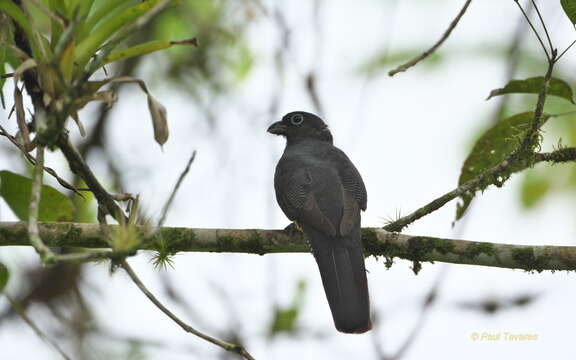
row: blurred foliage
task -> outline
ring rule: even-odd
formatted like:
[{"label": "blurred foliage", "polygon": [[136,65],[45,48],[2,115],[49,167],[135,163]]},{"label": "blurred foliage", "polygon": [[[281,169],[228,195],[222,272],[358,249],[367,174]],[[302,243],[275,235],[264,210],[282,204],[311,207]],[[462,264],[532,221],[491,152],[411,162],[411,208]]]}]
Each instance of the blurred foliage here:
[{"label": "blurred foliage", "polygon": [[231,90],[235,84],[245,79],[252,68],[254,61],[254,57],[245,39],[244,35],[249,24],[256,20],[257,10],[252,2],[221,1],[207,0],[182,0],[179,7],[170,8],[160,14],[154,22],[153,27],[152,37],[175,39],[186,37],[193,33],[199,42],[199,48],[192,52],[180,47],[172,48],[160,55],[169,58],[165,63],[168,67],[156,69],[162,71],[156,76],[165,77],[182,86],[182,89],[188,91],[197,96],[225,93]]},{"label": "blurred foliage", "polygon": [[[576,196],[576,164],[569,163],[561,166],[539,165],[523,173],[519,193],[519,198],[524,208],[530,210],[537,208],[548,196],[557,193],[562,193],[567,196],[572,197]],[[544,126],[545,141],[543,145],[545,151],[549,151],[560,147],[569,146],[576,146],[576,113],[574,113],[574,106],[561,99],[549,98],[545,107],[546,112],[558,114],[566,114],[553,121],[549,122]],[[527,106],[534,103],[533,98],[526,97],[520,101]]]},{"label": "blurred foliage", "polygon": [[272,338],[280,334],[295,334],[299,330],[297,326],[299,316],[302,310],[303,303],[306,292],[306,283],[304,280],[300,280],[296,285],[296,287],[293,299],[290,305],[284,307],[276,306],[273,311],[273,317],[269,327],[268,337]]},{"label": "blurred foliage", "polygon": [[521,194],[521,204],[527,209],[533,208],[535,206],[548,194],[552,186],[547,177],[543,174],[535,169],[531,169],[526,172],[523,179],[520,190]]},{"label": "blurred foliage", "polygon": [[574,0],[561,0],[561,5],[565,13],[570,20],[573,24],[576,24],[576,1]]},{"label": "blurred foliage", "polygon": [[[28,220],[32,183],[32,179],[5,170],[0,172],[0,195],[19,219],[24,221]],[[43,185],[40,196],[38,219],[40,221],[72,221],[74,210],[73,205],[67,197],[53,188],[47,185]]]},{"label": "blurred foliage", "polygon": [[[71,196],[71,200],[75,209],[74,222],[87,223],[92,223],[96,222],[97,216],[97,205],[95,197],[92,192],[88,191],[83,192],[83,197],[77,196]],[[86,184],[82,181],[78,179],[75,185],[78,188],[86,188]]]},{"label": "blurred foliage", "polygon": [[8,269],[4,264],[0,262],[0,293],[2,293],[8,282],[9,278],[9,271]]}]

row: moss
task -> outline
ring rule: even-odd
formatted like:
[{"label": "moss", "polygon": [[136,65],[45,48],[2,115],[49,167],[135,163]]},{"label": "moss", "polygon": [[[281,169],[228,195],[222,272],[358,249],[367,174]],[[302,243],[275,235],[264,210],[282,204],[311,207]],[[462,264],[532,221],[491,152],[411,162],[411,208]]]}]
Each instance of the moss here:
[{"label": "moss", "polygon": [[247,252],[255,254],[264,255],[265,251],[263,244],[263,240],[258,231],[253,230],[248,238],[244,242],[240,242],[240,251]]},{"label": "moss", "polygon": [[380,250],[385,247],[383,244],[379,243],[377,235],[375,230],[370,228],[362,228],[361,231],[362,240],[364,248],[372,255],[379,255],[384,252]]},{"label": "moss", "polygon": [[70,226],[64,235],[61,240],[64,244],[68,244],[68,246],[79,243],[81,239],[82,232],[81,228],[73,225],[70,225]]},{"label": "moss", "polygon": [[412,269],[415,275],[418,275],[421,269],[422,269],[422,265],[421,262],[417,261],[413,261],[413,264]]},{"label": "moss", "polygon": [[16,244],[20,245],[29,244],[29,238],[27,228],[23,222],[21,226],[16,226],[11,229],[6,229],[0,228],[0,240],[9,244]]},{"label": "moss", "polygon": [[176,252],[182,249],[192,245],[198,245],[196,239],[196,235],[194,232],[184,228],[165,228],[162,232],[164,238],[168,240],[167,249],[172,252]]},{"label": "moss", "polygon": [[432,252],[432,251],[436,251],[444,255],[454,250],[454,244],[448,241],[441,239],[429,237],[425,237],[417,236],[418,237],[413,237],[408,240],[408,248],[410,259],[421,259]]},{"label": "moss", "polygon": [[265,254],[265,249],[263,245],[263,240],[259,233],[255,230],[251,232],[249,236],[245,238],[237,237],[229,235],[222,236],[218,236],[216,240],[217,248],[213,251],[224,252],[233,252],[250,253],[262,255]]},{"label": "moss", "polygon": [[378,259],[378,256],[385,256],[385,265],[387,269],[390,269],[393,264],[393,260],[396,254],[400,253],[400,249],[395,246],[388,243],[381,243],[379,240],[375,229],[369,228],[362,228],[361,230],[362,242],[367,256],[371,255]]},{"label": "moss", "polygon": [[542,272],[547,262],[547,259],[543,257],[536,258],[533,248],[529,247],[522,247],[524,248],[512,249],[512,257],[520,266],[522,268],[528,271],[533,271]]},{"label": "moss", "polygon": [[493,244],[484,242],[469,244],[464,251],[464,256],[470,259],[473,259],[481,254],[485,254],[489,256],[492,256],[496,254],[496,250]]},{"label": "moss", "polygon": [[216,238],[216,242],[218,249],[218,251],[225,251],[233,248],[234,244],[234,238],[231,236],[226,236],[219,236]]},{"label": "moss", "polygon": [[434,251],[444,255],[454,251],[455,246],[452,242],[442,239],[430,237],[416,236],[412,237],[407,240],[407,246],[401,246],[388,242],[380,242],[375,229],[362,229],[362,238],[365,248],[370,255],[384,255],[386,259],[386,267],[388,268],[392,265],[394,256],[413,261],[413,270],[416,274],[421,268],[420,261],[429,257],[430,253]]},{"label": "moss", "polygon": [[454,243],[448,240],[441,239],[435,238],[430,238],[433,244],[434,250],[444,255],[448,253],[453,252],[455,247]]}]

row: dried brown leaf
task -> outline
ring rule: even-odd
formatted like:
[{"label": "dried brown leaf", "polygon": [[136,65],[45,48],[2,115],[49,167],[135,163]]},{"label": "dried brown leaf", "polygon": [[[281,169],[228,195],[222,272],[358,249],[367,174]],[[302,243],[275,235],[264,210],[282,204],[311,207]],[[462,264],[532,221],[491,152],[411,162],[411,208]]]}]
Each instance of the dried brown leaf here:
[{"label": "dried brown leaf", "polygon": [[160,103],[152,96],[148,94],[148,105],[150,113],[152,118],[154,133],[154,137],[157,143],[162,146],[168,139],[169,133],[167,121],[167,117],[166,108]]}]

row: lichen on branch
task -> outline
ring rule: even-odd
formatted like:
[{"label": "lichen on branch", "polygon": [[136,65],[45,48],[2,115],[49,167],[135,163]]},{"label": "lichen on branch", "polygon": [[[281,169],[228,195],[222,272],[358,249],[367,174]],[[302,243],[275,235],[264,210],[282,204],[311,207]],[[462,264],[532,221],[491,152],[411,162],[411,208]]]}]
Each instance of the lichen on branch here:
[{"label": "lichen on branch", "polygon": [[[530,271],[557,270],[576,270],[576,246],[536,246],[503,244],[440,238],[393,233],[377,228],[363,228],[362,235],[366,256],[385,257],[390,265],[393,258],[401,258],[414,262],[416,271],[422,262],[441,262],[518,269]],[[282,230],[242,229],[200,229],[163,227],[151,232],[150,228],[140,226],[139,230],[142,240],[139,246],[140,250],[168,251],[172,253],[183,252],[206,252],[255,254],[260,255],[278,253],[309,253],[309,248],[302,234],[288,234]],[[47,246],[92,249],[107,248],[108,246],[98,224],[62,223],[39,223],[40,235]],[[24,222],[0,222],[0,246],[29,246],[30,243]],[[164,248],[160,249],[161,241]],[[116,226],[110,225],[111,230]]]}]

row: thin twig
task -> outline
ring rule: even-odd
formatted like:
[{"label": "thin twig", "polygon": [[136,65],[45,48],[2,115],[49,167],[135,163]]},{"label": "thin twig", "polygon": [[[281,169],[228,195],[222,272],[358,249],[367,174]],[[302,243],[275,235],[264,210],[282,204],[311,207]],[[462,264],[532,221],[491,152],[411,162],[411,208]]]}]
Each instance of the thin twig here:
[{"label": "thin twig", "polygon": [[[437,210],[453,199],[467,193],[474,192],[481,188],[484,188],[494,183],[494,179],[508,171],[512,165],[519,165],[520,161],[530,158],[533,155],[531,146],[537,141],[538,133],[540,127],[546,96],[548,92],[554,66],[554,58],[549,60],[542,88],[539,94],[530,130],[528,131],[517,149],[497,165],[481,174],[475,178],[425,205],[412,213],[393,222],[383,227],[387,231],[399,232],[407,226],[417,220]],[[535,159],[531,159],[532,162],[526,161],[523,168],[515,169],[518,171],[534,164]]]},{"label": "thin twig", "polygon": [[552,152],[535,154],[536,160],[539,161],[543,161],[550,162],[555,164],[559,163],[572,162],[576,161],[576,147],[570,147],[568,148],[564,148],[556,150]]},{"label": "thin twig", "polygon": [[539,130],[542,125],[542,117],[547,93],[548,93],[555,63],[555,58],[551,58],[548,63],[547,71],[544,77],[544,81],[538,97],[536,107],[534,111],[534,117],[531,124],[531,128],[524,137],[518,149],[506,159],[511,162],[523,156],[527,152],[532,150],[531,146],[535,145],[538,141]]},{"label": "thin twig", "polygon": [[30,328],[32,328],[35,333],[43,340],[55,349],[63,358],[67,360],[71,360],[71,357],[68,356],[59,345],[48,337],[34,322],[30,319],[17,301],[8,294],[4,292],[4,294],[14,310]]},{"label": "thin twig", "polygon": [[36,251],[40,256],[43,261],[47,261],[54,255],[50,249],[43,243],[39,235],[38,224],[39,205],[41,197],[41,193],[43,178],[44,150],[44,146],[38,146],[36,152],[36,165],[34,169],[33,180],[31,191],[31,195],[29,207],[28,226],[28,234],[31,242]]},{"label": "thin twig", "polygon": [[550,55],[548,52],[539,34],[530,20],[528,16],[522,7],[519,2],[519,0],[514,0],[517,5],[521,11],[536,36],[542,47],[549,62],[551,59]]},{"label": "thin twig", "polygon": [[[11,135],[0,125],[0,135],[5,137],[14,145],[20,150],[30,164],[34,166],[36,165],[36,159],[28,152],[25,149],[16,139],[15,137]],[[44,171],[55,178],[58,182],[61,185],[65,188],[72,191],[82,197],[84,197],[78,188],[72,185],[62,178],[51,168],[44,166]],[[83,190],[88,192],[89,190]]]},{"label": "thin twig", "polygon": [[448,28],[444,33],[440,39],[429,49],[419,56],[399,66],[395,69],[389,71],[388,75],[393,76],[400,72],[403,72],[414,66],[429,56],[447,40],[451,33],[453,31],[471,3],[471,0],[466,0],[464,5],[454,20],[450,24]]},{"label": "thin twig", "polygon": [[168,211],[171,206],[176,194],[184,179],[188,173],[190,169],[191,165],[195,159],[196,155],[196,150],[194,150],[192,154],[187,163],[186,167],[180,175],[171,193],[162,210],[161,216],[158,222],[158,227],[163,226]]},{"label": "thin twig", "polygon": [[[509,46],[506,52],[506,57],[507,61],[506,68],[505,83],[510,82],[513,78],[519,65],[520,53],[520,48],[526,34],[526,26],[524,18],[520,13],[519,15],[518,22],[514,31],[514,33]],[[492,123],[496,123],[500,121],[509,102],[510,96],[500,96],[492,118]],[[533,8],[529,2],[529,4],[525,10],[529,16]]]},{"label": "thin twig", "polygon": [[575,40],[563,51],[562,52],[556,59],[556,61],[560,60],[560,59],[576,42],[576,40]]},{"label": "thin twig", "polygon": [[534,0],[531,0],[532,3],[536,11],[538,16],[546,35],[548,43],[549,44],[551,53],[555,52],[554,51],[554,47],[553,45],[547,29],[546,25],[540,12],[537,5]]},{"label": "thin twig", "polygon": [[195,329],[181,320],[162,304],[145,286],[127,262],[123,259],[121,265],[127,273],[131,279],[150,301],[166,315],[177,324],[185,331],[188,332],[228,351],[236,353],[249,360],[255,360],[242,346],[230,343],[214,338]]}]

